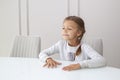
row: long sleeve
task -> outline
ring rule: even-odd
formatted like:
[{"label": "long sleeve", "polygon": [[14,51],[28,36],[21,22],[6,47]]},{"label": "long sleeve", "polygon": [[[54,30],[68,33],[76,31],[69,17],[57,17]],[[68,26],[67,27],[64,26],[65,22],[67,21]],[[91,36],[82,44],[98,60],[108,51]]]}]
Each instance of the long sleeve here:
[{"label": "long sleeve", "polygon": [[45,62],[48,57],[49,59],[49,56],[55,54],[55,53],[59,53],[59,42],[56,43],[56,44],[51,47],[40,52],[39,57],[39,59],[43,62]]},{"label": "long sleeve", "polygon": [[89,45],[85,44],[83,44],[82,47],[82,49],[85,54],[89,59],[85,60],[79,62],[81,66],[81,68],[88,68],[101,67],[106,65],[106,61],[104,57],[102,56],[91,47]]}]

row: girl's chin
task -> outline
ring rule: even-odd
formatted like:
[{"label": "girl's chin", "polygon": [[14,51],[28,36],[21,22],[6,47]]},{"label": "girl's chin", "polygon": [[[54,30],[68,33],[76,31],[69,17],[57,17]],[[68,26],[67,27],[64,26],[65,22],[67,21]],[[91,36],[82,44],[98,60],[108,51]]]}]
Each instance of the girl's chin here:
[{"label": "girl's chin", "polygon": [[69,38],[65,37],[61,37],[65,40],[69,40]]}]

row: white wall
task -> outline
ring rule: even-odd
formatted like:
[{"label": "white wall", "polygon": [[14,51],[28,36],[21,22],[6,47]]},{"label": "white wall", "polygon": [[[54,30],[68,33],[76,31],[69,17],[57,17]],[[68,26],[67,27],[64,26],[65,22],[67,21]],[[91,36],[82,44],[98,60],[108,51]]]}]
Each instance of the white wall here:
[{"label": "white wall", "polygon": [[29,34],[32,35],[40,35],[41,37],[41,44],[42,48],[41,48],[42,50],[49,47],[59,40],[61,38],[60,35],[60,30],[62,29],[62,25],[63,19],[66,15],[67,17],[68,12],[67,11],[68,7],[67,4],[67,0],[52,0],[52,3],[51,0],[43,0],[42,2],[39,0],[30,0],[29,3],[29,24],[30,22],[29,27]]},{"label": "white wall", "polygon": [[19,25],[18,21],[19,23],[18,12],[18,1],[16,0],[0,0],[0,56],[9,56],[10,51],[12,46],[12,41],[13,43],[14,36],[19,34]]},{"label": "white wall", "polygon": [[[120,34],[119,36],[120,25],[119,20],[120,22],[120,1],[118,0],[51,0],[53,1],[45,0],[20,0],[21,2],[20,1],[21,17],[19,14],[19,7],[18,9],[19,3],[18,5],[19,0],[0,0],[0,26],[0,45],[0,56],[9,56],[12,43],[14,35],[20,35],[18,34],[25,35],[40,35],[41,37],[42,42],[41,47],[42,50],[49,47],[50,46],[57,42],[61,37],[60,32],[62,24],[63,19],[68,15],[78,15],[82,17],[84,19],[86,28],[86,32],[85,37],[87,38],[94,37],[98,37],[103,39],[104,45],[104,56],[107,60],[108,61],[108,65],[111,65],[116,67],[120,67],[119,56],[120,58]],[[21,19],[21,27],[19,24],[19,19]]]}]

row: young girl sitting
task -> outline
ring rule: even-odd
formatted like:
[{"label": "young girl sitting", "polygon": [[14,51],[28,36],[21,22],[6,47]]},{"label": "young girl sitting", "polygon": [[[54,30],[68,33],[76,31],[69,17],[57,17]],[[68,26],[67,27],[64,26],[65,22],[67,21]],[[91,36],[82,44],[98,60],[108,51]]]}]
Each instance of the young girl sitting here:
[{"label": "young girl sitting", "polygon": [[50,55],[52,55],[56,53],[59,53],[61,59],[64,60],[73,61],[77,62],[75,64],[71,64],[67,66],[63,67],[63,70],[65,70],[69,71],[78,69],[87,68],[101,67],[106,65],[106,62],[103,56],[102,56],[91,47],[90,46],[86,44],[81,42],[81,40],[85,32],[84,22],[80,17],[76,16],[69,16],[64,19],[62,30],[61,32],[62,34],[63,40],[58,41],[56,44],[51,47],[40,52],[39,57],[41,61],[45,62],[44,68],[45,66],[49,68],[57,67],[55,66],[62,64],[58,62],[51,58]]}]

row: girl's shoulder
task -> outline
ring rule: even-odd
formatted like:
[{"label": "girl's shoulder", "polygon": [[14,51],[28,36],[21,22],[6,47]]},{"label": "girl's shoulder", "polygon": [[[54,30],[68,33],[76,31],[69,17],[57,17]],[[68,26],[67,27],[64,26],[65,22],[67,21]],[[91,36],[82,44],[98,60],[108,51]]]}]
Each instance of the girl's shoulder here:
[{"label": "girl's shoulder", "polygon": [[81,48],[91,48],[91,46],[89,44],[85,43],[81,43]]},{"label": "girl's shoulder", "polygon": [[62,39],[58,41],[57,44],[59,45],[63,45],[67,44],[67,41]]}]

